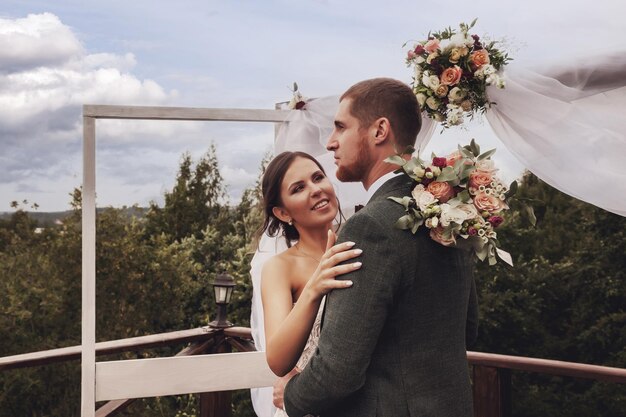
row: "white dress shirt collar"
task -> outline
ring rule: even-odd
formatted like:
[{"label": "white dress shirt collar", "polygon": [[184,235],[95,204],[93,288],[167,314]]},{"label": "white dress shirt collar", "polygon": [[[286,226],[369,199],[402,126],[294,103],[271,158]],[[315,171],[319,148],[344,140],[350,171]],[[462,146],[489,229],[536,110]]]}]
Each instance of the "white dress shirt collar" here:
[{"label": "white dress shirt collar", "polygon": [[370,187],[367,191],[366,196],[367,200],[365,201],[369,202],[369,201],[377,190],[385,183],[389,180],[399,175],[402,175],[402,173],[395,173],[392,171],[378,178]]}]

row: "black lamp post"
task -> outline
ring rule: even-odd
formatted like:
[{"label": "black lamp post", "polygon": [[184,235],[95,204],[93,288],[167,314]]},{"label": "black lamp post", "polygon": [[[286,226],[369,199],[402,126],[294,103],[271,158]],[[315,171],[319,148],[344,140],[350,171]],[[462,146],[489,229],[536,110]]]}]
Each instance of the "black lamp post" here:
[{"label": "black lamp post", "polygon": [[222,273],[217,275],[213,283],[214,288],[215,302],[217,306],[217,319],[209,323],[209,326],[215,328],[222,328],[231,327],[234,325],[226,320],[227,312],[227,306],[230,302],[235,283],[233,277],[225,273]]}]

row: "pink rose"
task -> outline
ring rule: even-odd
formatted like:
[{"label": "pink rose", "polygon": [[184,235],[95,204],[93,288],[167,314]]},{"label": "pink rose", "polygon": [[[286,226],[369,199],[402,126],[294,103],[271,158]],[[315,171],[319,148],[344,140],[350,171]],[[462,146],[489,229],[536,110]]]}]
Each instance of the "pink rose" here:
[{"label": "pink rose", "polygon": [[476,170],[485,172],[489,173],[493,173],[499,170],[495,167],[495,162],[489,159],[484,159],[480,161],[476,161]]},{"label": "pink rose", "polygon": [[440,82],[445,85],[452,86],[457,84],[460,80],[463,73],[462,69],[459,66],[455,65],[444,70],[440,77]]},{"label": "pink rose", "polygon": [[479,188],[481,185],[486,187],[494,180],[491,174],[487,172],[475,170],[470,174],[469,181],[469,186],[475,188]]},{"label": "pink rose", "polygon": [[439,48],[440,42],[437,38],[432,38],[423,46],[424,50],[429,53],[429,54],[434,52]]},{"label": "pink rose", "polygon": [[415,52],[411,50],[409,50],[407,54],[407,59],[411,60],[412,59],[416,56]]},{"label": "pink rose", "polygon": [[447,161],[445,157],[434,157],[432,163],[433,166],[436,166],[441,168],[445,168],[447,165]]},{"label": "pink rose", "polygon": [[429,192],[442,203],[446,202],[455,195],[453,187],[446,182],[438,182],[434,181],[434,182],[429,183],[426,189]]},{"label": "pink rose", "polygon": [[479,68],[483,65],[491,63],[490,62],[490,60],[488,52],[484,49],[480,49],[473,52],[470,57],[470,61],[474,70]]},{"label": "pink rose", "polygon": [[474,197],[474,204],[480,213],[486,211],[490,213],[497,213],[504,208],[503,203],[499,198],[492,196],[485,193],[481,193]]},{"label": "pink rose", "polygon": [[495,228],[496,228],[503,223],[504,219],[500,216],[492,216],[488,218],[488,222]]},{"label": "pink rose", "polygon": [[455,151],[447,157],[447,166],[454,166],[455,164],[458,160],[463,158],[463,157],[459,151]]},{"label": "pink rose", "polygon": [[439,226],[438,227],[430,229],[430,237],[435,241],[445,246],[454,246],[456,243],[455,237],[452,235],[448,238],[444,238],[443,231],[444,233],[444,231],[443,227]]}]

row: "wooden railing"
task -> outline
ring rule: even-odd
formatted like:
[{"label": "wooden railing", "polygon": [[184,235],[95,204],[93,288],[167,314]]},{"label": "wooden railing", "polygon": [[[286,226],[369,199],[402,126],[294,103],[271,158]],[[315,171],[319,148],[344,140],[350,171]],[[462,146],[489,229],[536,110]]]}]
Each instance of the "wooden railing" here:
[{"label": "wooden railing", "polygon": [[[474,416],[479,417],[508,417],[511,413],[511,392],[510,377],[513,370],[626,384],[626,369],[551,360],[530,358],[468,351],[467,355],[469,363],[472,367],[474,406]],[[95,354],[99,356],[186,343],[190,344],[176,355],[178,356],[227,353],[234,349],[240,352],[248,352],[255,351],[250,328],[236,327],[223,329],[203,328],[97,343]],[[42,365],[81,359],[81,346],[69,347],[0,358],[0,371]],[[227,391],[200,393],[200,417],[227,417],[231,415],[231,393]],[[113,416],[129,406],[133,399],[108,401],[96,411],[96,416],[101,417]],[[250,368],[251,373],[258,371]]]}]

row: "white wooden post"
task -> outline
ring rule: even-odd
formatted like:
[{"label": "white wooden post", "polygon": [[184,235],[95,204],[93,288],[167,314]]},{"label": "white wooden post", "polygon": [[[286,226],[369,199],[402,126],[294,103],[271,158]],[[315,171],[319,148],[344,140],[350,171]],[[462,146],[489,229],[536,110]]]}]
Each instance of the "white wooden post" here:
[{"label": "white wooden post", "polygon": [[82,322],[81,361],[81,417],[95,417],[95,329],[96,291],[95,286],[96,264],[96,218],[95,183],[95,119],[91,117],[83,117],[83,173],[82,196]]}]

